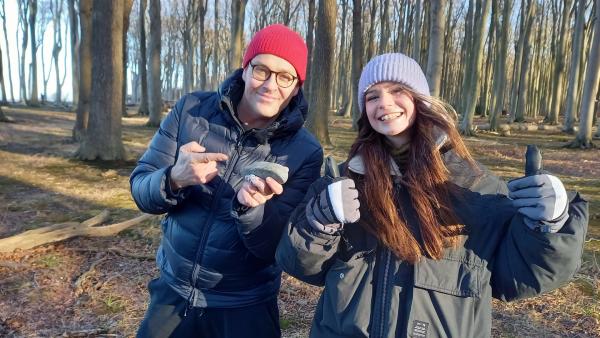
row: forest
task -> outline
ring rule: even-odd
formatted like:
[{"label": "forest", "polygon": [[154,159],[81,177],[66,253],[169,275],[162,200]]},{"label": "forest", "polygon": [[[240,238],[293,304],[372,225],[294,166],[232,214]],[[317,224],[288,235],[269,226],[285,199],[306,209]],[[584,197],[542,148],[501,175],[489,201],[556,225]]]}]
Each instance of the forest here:
[{"label": "forest", "polygon": [[[560,177],[567,189],[579,191],[590,204],[590,221],[581,268],[568,285],[543,296],[507,303],[494,301],[492,334],[496,337],[600,337],[600,88],[600,0],[377,0],[0,0],[2,35],[0,39],[0,219],[0,336],[18,337],[33,336],[134,336],[148,303],[147,283],[158,275],[154,255],[160,242],[160,217],[140,213],[130,195],[128,177],[165,115],[184,94],[195,91],[215,91],[226,77],[241,66],[243,52],[253,33],[270,24],[282,22],[305,37],[309,53],[307,79],[302,88],[310,106],[306,125],[322,144],[326,155],[343,162],[356,135],[358,79],[363,66],[375,55],[399,51],[417,60],[425,72],[432,94],[451,104],[459,114],[455,124],[475,158],[506,181],[523,175],[525,145],[537,144],[542,151],[545,169]],[[320,290],[284,274],[279,301],[283,337],[306,337]]]}]

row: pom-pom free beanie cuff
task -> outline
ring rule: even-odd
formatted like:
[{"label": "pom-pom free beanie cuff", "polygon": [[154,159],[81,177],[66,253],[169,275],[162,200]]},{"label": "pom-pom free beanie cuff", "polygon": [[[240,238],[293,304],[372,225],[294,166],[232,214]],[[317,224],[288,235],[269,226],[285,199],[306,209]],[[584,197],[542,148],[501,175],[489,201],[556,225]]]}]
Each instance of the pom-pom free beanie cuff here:
[{"label": "pom-pom free beanie cuff", "polygon": [[370,60],[364,68],[361,74],[358,87],[358,103],[360,112],[363,112],[365,104],[365,92],[376,83],[388,81],[401,83],[409,87],[416,92],[420,94],[429,96],[430,92],[426,77],[418,63],[413,59],[401,53],[390,53],[377,56]]}]

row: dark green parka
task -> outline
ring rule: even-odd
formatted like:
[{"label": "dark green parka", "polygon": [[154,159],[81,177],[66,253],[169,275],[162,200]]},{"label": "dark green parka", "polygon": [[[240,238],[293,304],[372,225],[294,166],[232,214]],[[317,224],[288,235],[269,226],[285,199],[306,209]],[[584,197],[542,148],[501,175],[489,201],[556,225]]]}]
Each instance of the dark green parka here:
[{"label": "dark green parka", "polygon": [[[533,296],[559,287],[571,278],[580,266],[583,243],[587,227],[588,203],[577,194],[570,195],[569,220],[558,233],[539,233],[527,227],[505,194],[505,185],[486,170],[477,173],[451,151],[443,155],[456,191],[452,200],[457,217],[467,228],[459,247],[446,249],[442,259],[436,260],[424,257],[415,265],[402,261],[358,224],[346,224],[341,235],[329,235],[313,230],[306,220],[305,205],[333,180],[325,176],[312,184],[302,204],[296,208],[278,246],[276,259],[287,273],[308,283],[325,287],[318,304],[311,329],[310,337],[488,337],[491,333],[491,297],[506,301]],[[398,205],[402,205],[407,225],[418,230],[417,220],[407,189],[396,179],[395,187]],[[361,174],[361,158],[350,160],[349,169]],[[397,168],[390,171],[393,176],[401,175]],[[360,211],[362,216],[367,214],[363,204]]]}]

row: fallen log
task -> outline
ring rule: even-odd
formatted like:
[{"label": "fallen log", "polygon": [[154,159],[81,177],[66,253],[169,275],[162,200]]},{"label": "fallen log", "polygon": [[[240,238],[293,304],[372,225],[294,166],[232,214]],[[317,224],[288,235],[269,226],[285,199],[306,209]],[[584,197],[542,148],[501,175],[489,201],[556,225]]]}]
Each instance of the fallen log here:
[{"label": "fallen log", "polygon": [[154,216],[146,213],[137,217],[123,222],[101,226],[95,226],[107,221],[109,213],[105,210],[99,214],[81,223],[73,222],[62,223],[31,230],[6,238],[0,239],[0,252],[11,252],[17,249],[27,250],[41,245],[65,240],[70,238],[79,236],[94,237],[105,237],[112,236],[128,228]]}]

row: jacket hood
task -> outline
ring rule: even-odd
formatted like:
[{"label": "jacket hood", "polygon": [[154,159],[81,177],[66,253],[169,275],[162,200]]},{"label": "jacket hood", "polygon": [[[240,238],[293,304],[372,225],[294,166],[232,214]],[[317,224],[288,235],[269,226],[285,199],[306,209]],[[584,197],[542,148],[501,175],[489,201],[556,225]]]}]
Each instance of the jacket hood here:
[{"label": "jacket hood", "polygon": [[[296,96],[291,99],[287,107],[282,110],[275,121],[269,126],[263,129],[254,129],[255,136],[259,142],[264,144],[270,139],[281,137],[294,133],[303,127],[308,111],[308,105],[304,97],[302,88],[300,88]],[[229,111],[233,120],[241,126],[241,124],[237,116],[237,107],[243,95],[245,83],[242,77],[243,69],[239,68],[231,76],[224,80],[218,90],[219,97],[222,109]]]}]

